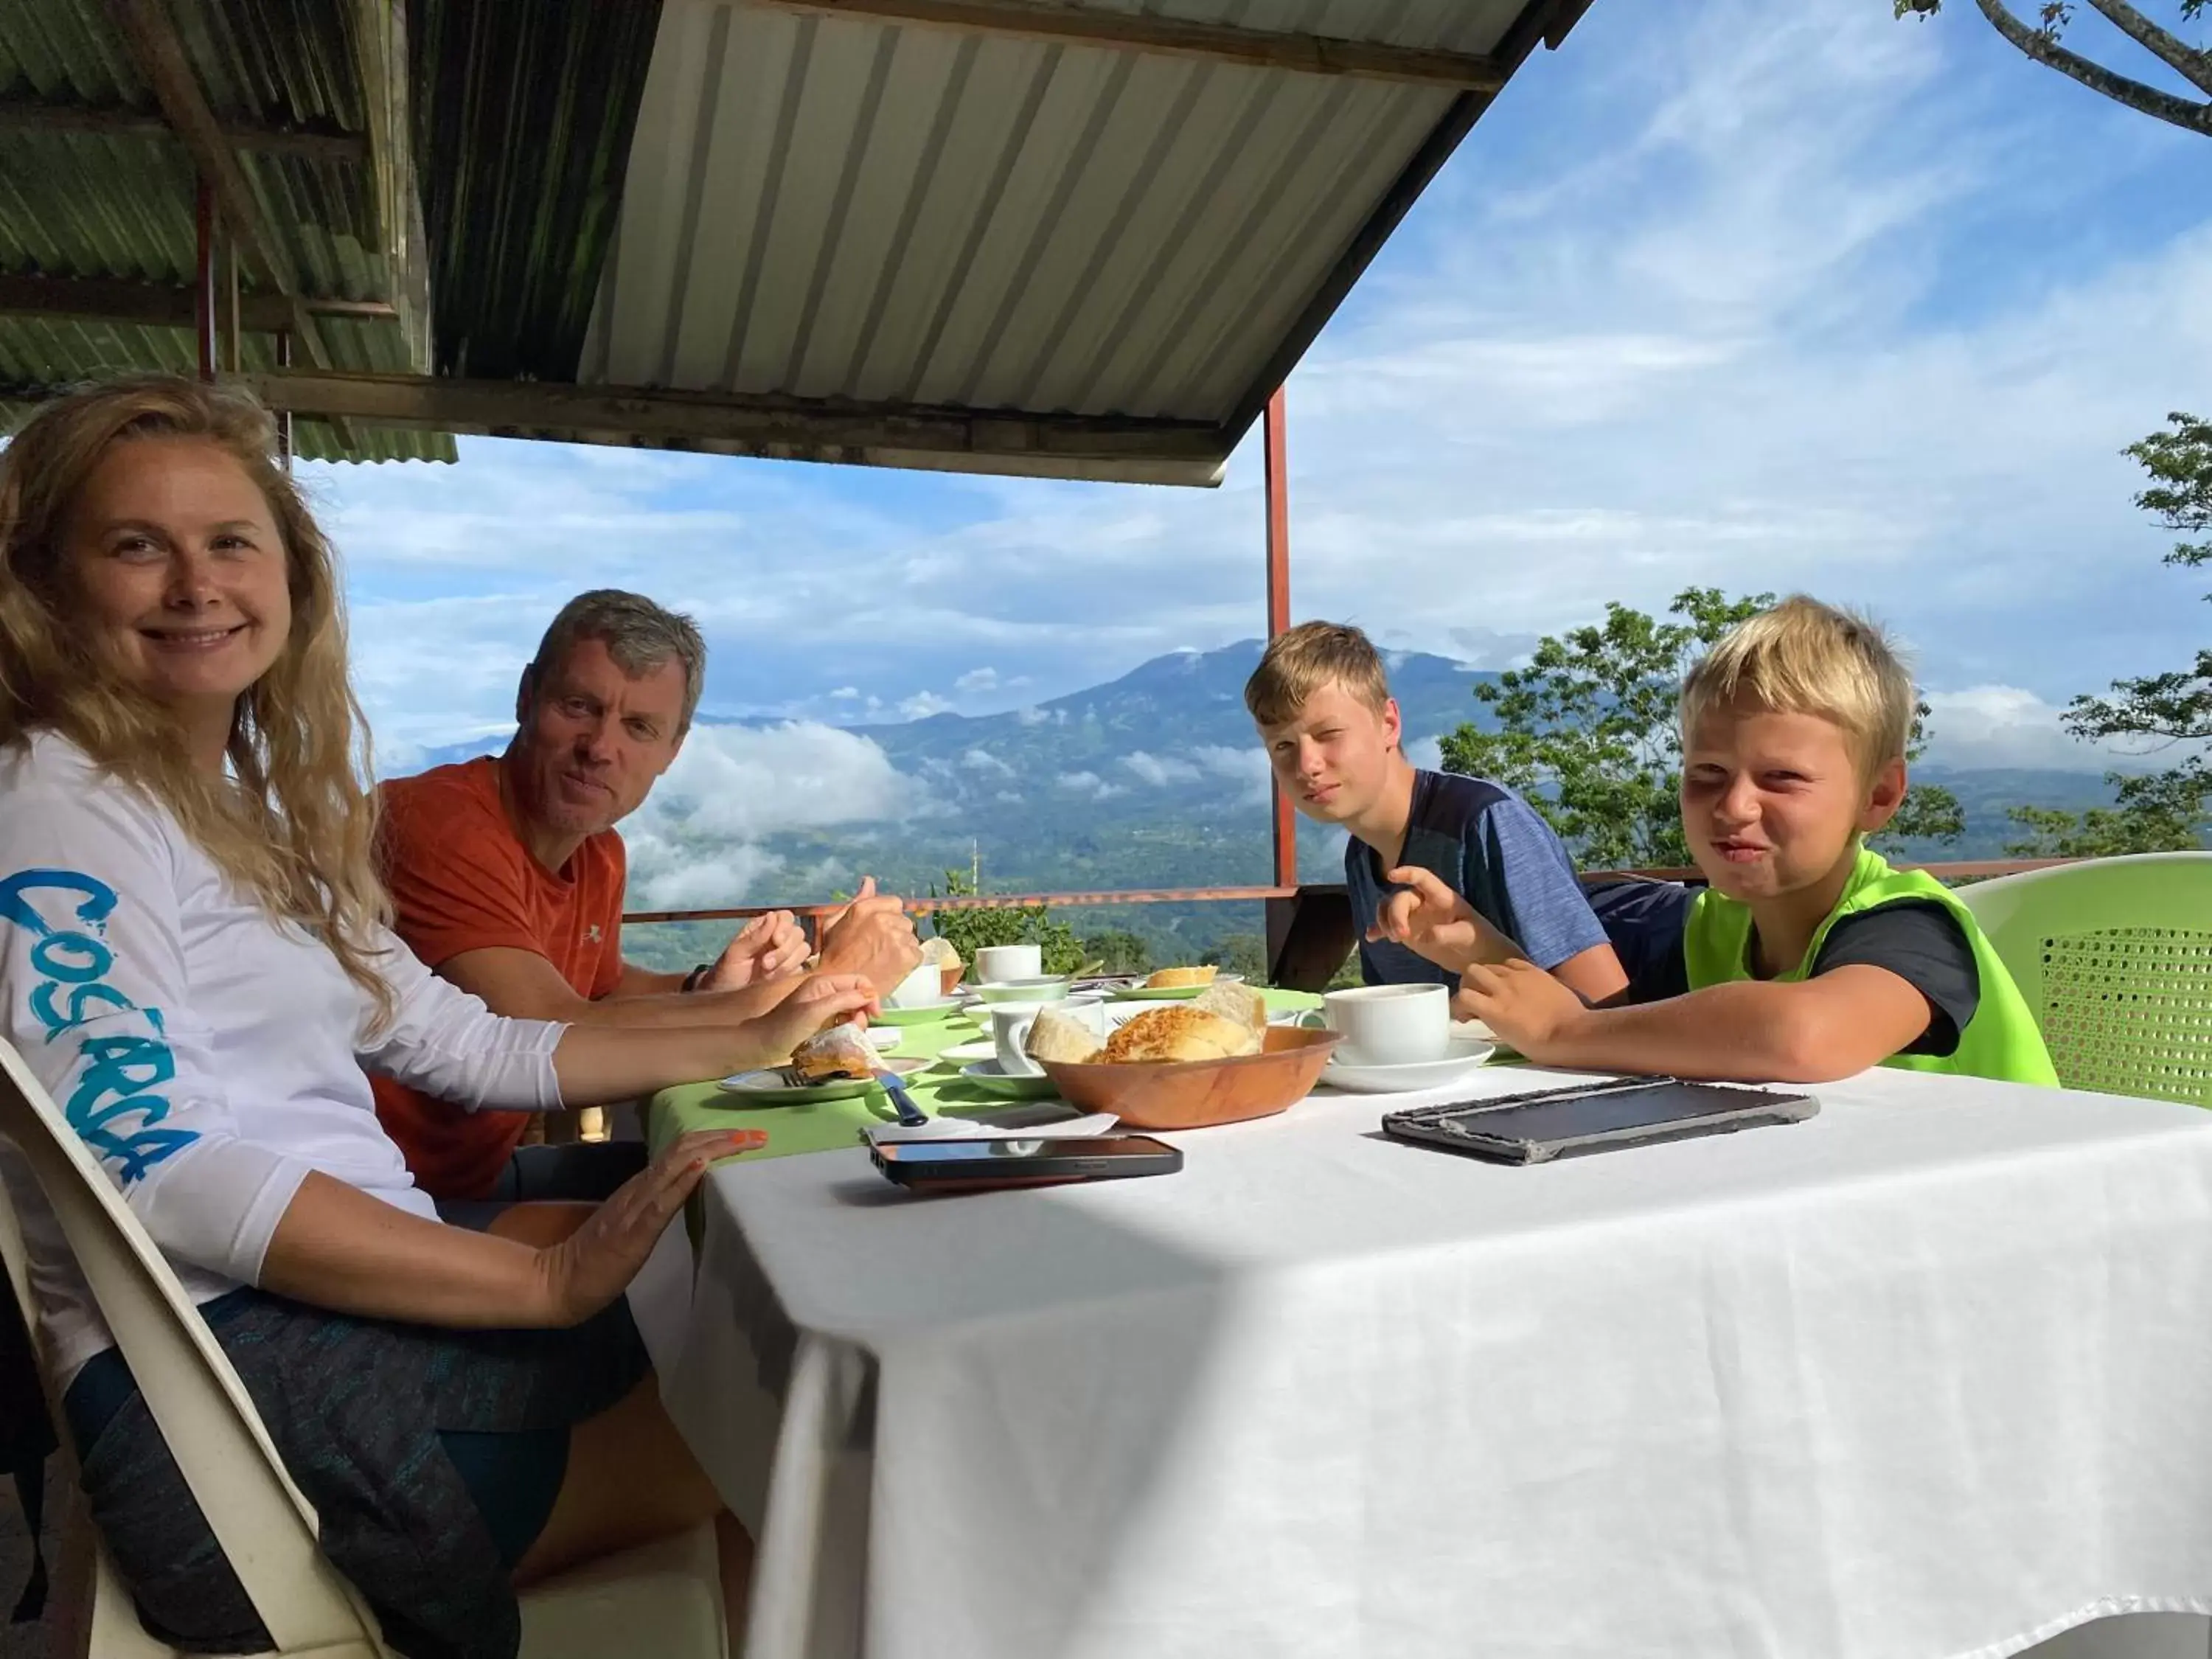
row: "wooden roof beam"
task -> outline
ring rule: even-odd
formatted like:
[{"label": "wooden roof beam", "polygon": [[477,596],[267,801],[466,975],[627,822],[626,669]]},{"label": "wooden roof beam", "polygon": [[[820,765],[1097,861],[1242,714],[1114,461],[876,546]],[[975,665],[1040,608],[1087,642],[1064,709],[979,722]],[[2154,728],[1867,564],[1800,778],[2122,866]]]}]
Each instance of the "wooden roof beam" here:
[{"label": "wooden roof beam", "polygon": [[[61,132],[125,137],[151,137],[173,141],[176,135],[162,115],[116,106],[58,105],[18,98],[0,98],[0,132]],[[233,148],[323,161],[362,163],[368,158],[367,139],[362,135],[285,130],[222,120],[216,127],[224,142]]]},{"label": "wooden roof beam", "polygon": [[1227,453],[1221,428],[1210,422],[1012,413],[924,405],[870,405],[783,397],[522,381],[298,372],[237,374],[270,408],[327,418],[351,416],[366,425],[692,450],[856,464],[879,464],[1203,485],[1216,483]]},{"label": "wooden roof beam", "polygon": [[1054,0],[748,0],[759,6],[845,19],[981,33],[1057,44],[1126,50],[1284,71],[1397,82],[1453,91],[1495,91],[1503,86],[1509,70],[1492,56],[1384,45],[1316,34],[1287,33],[1056,3]]},{"label": "wooden roof beam", "polygon": [[[290,331],[310,362],[320,369],[331,368],[331,356],[307,309],[298,300],[298,281],[283,249],[268,234],[237,155],[206,100],[163,0],[107,0],[107,9],[137,71],[152,90],[166,119],[213,191],[221,215],[255,275],[293,302]],[[354,434],[342,421],[335,422],[341,442],[355,447]]]},{"label": "wooden roof beam", "polygon": [[[29,274],[0,274],[0,315],[167,327],[193,327],[196,324],[194,290],[189,287],[114,278],[59,276]],[[295,328],[296,307],[311,314],[381,321],[397,319],[397,309],[388,303],[253,294],[240,296],[241,326],[255,332],[276,332]]]}]

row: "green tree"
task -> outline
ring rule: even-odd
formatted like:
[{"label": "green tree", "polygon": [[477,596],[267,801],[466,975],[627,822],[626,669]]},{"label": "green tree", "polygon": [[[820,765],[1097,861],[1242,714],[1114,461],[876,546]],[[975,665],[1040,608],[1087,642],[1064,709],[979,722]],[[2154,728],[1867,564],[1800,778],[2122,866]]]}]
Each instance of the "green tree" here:
[{"label": "green tree", "polygon": [[[1050,916],[1048,907],[1005,905],[932,912],[933,931],[955,946],[964,962],[972,965],[977,949],[996,945],[1033,944],[1040,945],[1043,970],[1049,974],[1071,974],[1086,960],[1082,947],[1067,923]],[[933,884],[930,896],[960,897],[981,896],[975,875],[948,868],[941,896]]]},{"label": "green tree", "polygon": [[[2026,56],[2130,108],[2199,134],[2212,136],[2212,51],[2191,45],[2151,18],[2147,9],[2119,0],[2089,0],[2090,5],[2130,40],[2208,99],[2202,100],[2166,92],[2067,47],[2063,40],[2077,9],[2069,0],[2036,0],[2037,21],[2032,23],[2014,13],[2003,0],[1973,0],[1984,16],[2004,40]],[[1893,0],[1894,15],[1930,16],[1941,10],[1944,0]],[[2208,0],[2172,0],[2177,20],[2193,22],[2203,15]]]},{"label": "green tree", "polygon": [[1247,983],[1257,986],[1266,984],[1267,969],[1265,940],[1259,935],[1251,933],[1230,933],[1224,936],[1201,954],[1200,963],[1215,965],[1224,971],[1240,974]]},{"label": "green tree", "polygon": [[1100,972],[1110,975],[1127,975],[1148,972],[1152,965],[1150,943],[1136,933],[1125,928],[1115,928],[1086,936],[1080,940],[1084,960],[1101,963]]},{"label": "green tree", "polygon": [[[1680,815],[1680,740],[1676,707],[1681,679],[1695,659],[1737,623],[1774,603],[1771,593],[1730,599],[1716,588],[1689,588],[1676,595],[1665,622],[1615,602],[1607,605],[1604,622],[1541,640],[1528,668],[1506,672],[1497,683],[1478,685],[1474,696],[1494,708],[1499,729],[1486,732],[1469,722],[1442,739],[1444,769],[1494,778],[1519,790],[1546,816],[1585,867],[1674,867],[1692,862]],[[1953,840],[1963,830],[1963,812],[1949,791],[1923,785],[1911,791],[1886,838]],[[1915,754],[1921,738],[1924,704],[1914,721]]]},{"label": "green tree", "polygon": [[[2194,849],[2206,845],[2212,789],[2212,767],[2199,751],[2164,772],[2144,775],[2106,775],[2117,794],[2116,805],[2075,815],[2044,809],[2014,809],[2010,817],[2029,834],[2007,849],[2021,856],[2097,856],[2121,853]],[[2169,416],[2167,426],[2124,450],[2148,473],[2150,483],[2133,499],[2162,526],[2183,536],[2165,557],[2170,566],[2197,568],[2212,561],[2212,423],[2178,411]],[[2115,681],[2109,696],[2077,696],[2063,720],[2074,736],[2090,740],[2117,737],[2151,739],[2163,744],[2201,743],[2212,738],[2212,649],[2200,649],[2192,667]]]}]

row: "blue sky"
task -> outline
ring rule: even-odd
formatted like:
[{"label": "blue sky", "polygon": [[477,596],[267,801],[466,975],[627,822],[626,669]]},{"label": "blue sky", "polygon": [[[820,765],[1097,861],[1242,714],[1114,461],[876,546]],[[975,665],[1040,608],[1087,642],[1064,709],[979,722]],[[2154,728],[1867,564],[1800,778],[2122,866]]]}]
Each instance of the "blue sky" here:
[{"label": "blue sky", "polygon": [[[1871,608],[1917,648],[1941,758],[1969,763],[2106,764],[2058,733],[2056,708],[2118,674],[2181,665],[2205,636],[2201,576],[2160,567],[2166,537],[2129,504],[2141,476],[2118,451],[2179,408],[2212,413],[2212,146],[2114,106],[2014,54],[1964,0],[1933,22],[1892,21],[1887,0],[1597,0],[1561,51],[1534,58],[1469,138],[1290,381],[1294,611],[1358,619],[1384,641],[1503,666],[1543,633],[1596,617],[1609,599],[1655,609],[1685,584],[1805,591]],[[1214,646],[1262,632],[1261,501],[1253,443],[1217,491],[1054,484],[464,439],[457,467],[313,468],[318,498],[348,557],[361,687],[388,763],[503,722],[518,667],[560,600],[588,585],[631,586],[696,614],[709,635],[709,708],[832,722],[1014,708],[1109,678],[1165,649]],[[2101,47],[2105,25],[2087,15],[2075,38]]]}]

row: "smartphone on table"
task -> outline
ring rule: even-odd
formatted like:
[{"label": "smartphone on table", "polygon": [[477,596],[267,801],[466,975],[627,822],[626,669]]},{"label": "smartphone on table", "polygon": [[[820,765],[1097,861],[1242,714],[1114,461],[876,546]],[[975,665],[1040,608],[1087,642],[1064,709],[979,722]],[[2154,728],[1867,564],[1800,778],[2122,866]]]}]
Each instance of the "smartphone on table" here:
[{"label": "smartphone on table", "polygon": [[1127,1178],[1176,1172],[1183,1165],[1181,1150],[1146,1135],[1123,1134],[1096,1137],[939,1139],[881,1143],[871,1148],[874,1164],[889,1181],[917,1191],[974,1190]]}]

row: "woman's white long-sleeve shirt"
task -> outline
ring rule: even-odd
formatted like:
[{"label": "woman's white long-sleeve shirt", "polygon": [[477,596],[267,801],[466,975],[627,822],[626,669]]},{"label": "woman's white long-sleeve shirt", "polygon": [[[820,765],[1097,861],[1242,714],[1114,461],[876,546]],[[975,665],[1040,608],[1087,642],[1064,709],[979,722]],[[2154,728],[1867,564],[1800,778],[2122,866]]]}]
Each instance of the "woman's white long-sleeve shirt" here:
[{"label": "woman's white long-sleeve shirt", "polygon": [[[75,744],[49,733],[0,753],[0,1034],[20,1052],[200,1303],[258,1279],[275,1225],[308,1172],[315,1170],[417,1215],[435,1215],[375,1116],[365,1066],[453,1103],[533,1111],[562,1104],[551,1058],[564,1025],[495,1017],[479,1000],[436,978],[392,935],[380,935],[380,969],[396,999],[396,1018],[372,1034],[375,1008],[322,943],[240,894],[164,808],[141,791],[104,776]],[[8,1146],[3,1170],[26,1236],[51,1351],[64,1378],[112,1341],[26,1167]]]}]

